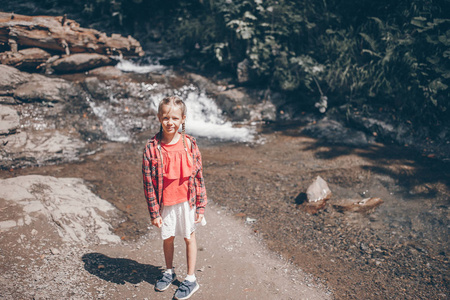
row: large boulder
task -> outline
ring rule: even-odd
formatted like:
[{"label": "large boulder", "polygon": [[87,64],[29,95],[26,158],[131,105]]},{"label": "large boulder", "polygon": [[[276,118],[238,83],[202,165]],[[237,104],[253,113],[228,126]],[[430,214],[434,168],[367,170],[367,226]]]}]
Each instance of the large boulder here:
[{"label": "large boulder", "polygon": [[344,145],[360,147],[367,147],[371,143],[373,143],[374,139],[373,137],[369,137],[363,132],[355,129],[347,128],[339,122],[326,117],[316,122],[308,125],[303,128],[302,133],[320,140],[330,144]]},{"label": "large boulder", "polygon": [[40,131],[32,131],[27,133],[23,131],[13,134],[4,136],[0,135],[0,145],[3,145],[0,149],[0,169],[7,169],[28,166],[51,164],[63,162],[79,161],[86,146],[84,142],[79,137],[63,133],[56,130],[44,130]]},{"label": "large boulder", "polygon": [[218,105],[231,120],[236,121],[242,121],[250,119],[250,111],[246,108],[245,104],[249,101],[249,96],[241,90],[237,89],[229,89],[218,94],[216,100]]},{"label": "large boulder", "polygon": [[[74,178],[57,178],[48,176],[30,175],[0,180],[0,197],[3,207],[15,207],[15,211],[8,211],[0,210],[0,231],[3,232],[25,226],[35,229],[36,234],[40,234],[42,239],[54,238],[52,235],[55,231],[64,242],[72,242],[84,244],[103,244],[120,242],[120,237],[114,234],[110,224],[105,216],[118,214],[115,207],[111,204],[95,195],[87,188],[82,179]],[[37,230],[33,223],[43,219],[47,222],[43,230]]]},{"label": "large boulder", "polygon": [[112,59],[107,56],[99,54],[93,53],[79,53],[66,56],[55,61],[50,65],[52,69],[59,73],[65,73],[80,72],[89,70],[100,67],[105,66],[111,65],[115,63]]},{"label": "large boulder", "polygon": [[13,93],[14,97],[24,102],[62,102],[66,101],[70,97],[74,97],[77,93],[76,89],[72,83],[63,79],[59,78],[52,78],[37,74],[33,74],[28,82],[24,83],[20,85],[15,89]]},{"label": "large boulder", "polygon": [[[30,74],[19,70],[13,67],[4,65],[0,65],[0,94],[4,96],[11,96],[23,102],[63,102],[68,98],[76,96],[79,92],[75,86],[69,81],[59,78],[53,78],[38,74]],[[12,99],[4,99],[9,101],[10,103]]]}]

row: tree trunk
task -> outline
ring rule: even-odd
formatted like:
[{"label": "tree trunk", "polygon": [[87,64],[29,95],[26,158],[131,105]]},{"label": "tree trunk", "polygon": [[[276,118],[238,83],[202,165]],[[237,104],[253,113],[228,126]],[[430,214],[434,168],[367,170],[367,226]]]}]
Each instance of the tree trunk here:
[{"label": "tree trunk", "polygon": [[126,38],[118,34],[113,34],[110,38],[106,34],[93,29],[81,28],[78,23],[65,17],[14,15],[16,14],[0,12],[0,43],[8,44],[14,53],[22,48],[37,47],[48,51],[68,54],[73,53],[80,53],[93,52],[108,55],[131,56],[142,56],[144,53],[139,42],[130,36]]}]

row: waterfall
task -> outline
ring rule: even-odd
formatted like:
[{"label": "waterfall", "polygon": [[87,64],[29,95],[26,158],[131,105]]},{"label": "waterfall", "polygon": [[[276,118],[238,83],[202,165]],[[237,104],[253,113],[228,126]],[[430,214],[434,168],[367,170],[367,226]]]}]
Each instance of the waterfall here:
[{"label": "waterfall", "polygon": [[[112,81],[103,83],[108,85],[110,101],[99,101],[87,100],[96,116],[101,120],[103,131],[110,141],[127,142],[131,140],[136,128],[140,130],[155,128],[155,116],[150,121],[147,112],[151,111],[156,112],[160,100],[166,96],[177,95],[185,101],[187,108],[186,132],[196,137],[229,141],[248,142],[253,140],[254,133],[251,127],[238,127],[233,123],[226,120],[216,103],[202,91],[193,85],[184,86],[177,89],[173,89],[163,84],[156,83],[150,84],[142,82],[125,82],[128,95],[121,99],[117,90],[124,89]],[[155,65],[138,65],[130,61],[122,60],[117,67],[123,71],[132,72],[140,74],[159,71],[168,72],[163,66]]]}]

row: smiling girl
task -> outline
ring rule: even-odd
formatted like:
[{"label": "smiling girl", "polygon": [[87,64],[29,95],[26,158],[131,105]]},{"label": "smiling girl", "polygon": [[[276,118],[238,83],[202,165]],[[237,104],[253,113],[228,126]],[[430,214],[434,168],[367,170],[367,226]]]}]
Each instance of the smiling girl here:
[{"label": "smiling girl", "polygon": [[[197,224],[205,225],[204,212],[207,201],[205,186],[202,171],[201,155],[194,138],[185,134],[186,104],[178,97],[167,97],[160,101],[158,109],[158,118],[161,124],[159,133],[147,142],[144,150],[142,166],[144,189],[152,224],[161,229],[166,267],[162,277],[157,282],[154,288],[158,291],[165,291],[176,278],[173,267],[174,247],[174,236],[182,236],[186,244],[187,268],[187,276],[175,293],[175,299],[188,299],[199,287],[194,273],[197,255],[197,246],[195,232]],[[178,132],[182,126],[182,133]]]}]

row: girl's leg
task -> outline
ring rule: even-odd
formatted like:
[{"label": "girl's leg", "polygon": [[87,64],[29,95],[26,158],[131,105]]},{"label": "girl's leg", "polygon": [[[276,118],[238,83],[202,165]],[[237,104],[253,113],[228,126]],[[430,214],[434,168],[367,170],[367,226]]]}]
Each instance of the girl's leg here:
[{"label": "girl's leg", "polygon": [[195,232],[193,232],[190,237],[190,239],[184,239],[186,244],[187,267],[187,275],[193,275],[195,271],[195,268],[197,256],[197,246]]},{"label": "girl's leg", "polygon": [[171,269],[173,268],[174,248],[174,236],[164,240],[163,242],[164,258],[165,256],[166,267],[167,269]]}]

